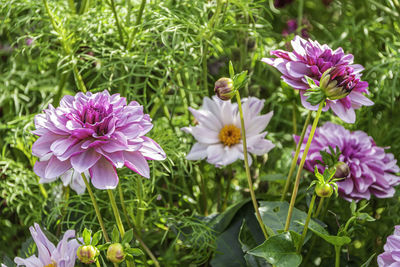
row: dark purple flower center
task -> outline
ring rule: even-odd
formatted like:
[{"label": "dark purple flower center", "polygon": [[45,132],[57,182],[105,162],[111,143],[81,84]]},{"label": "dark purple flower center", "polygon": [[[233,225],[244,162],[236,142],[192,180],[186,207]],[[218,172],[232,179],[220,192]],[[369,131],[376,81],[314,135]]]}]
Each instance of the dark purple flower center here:
[{"label": "dark purple flower center", "polygon": [[80,113],[80,120],[84,128],[89,128],[94,130],[99,136],[107,134],[109,129],[109,123],[112,117],[113,108],[111,104],[105,103],[101,103],[90,100],[90,101],[86,103],[83,107]]}]

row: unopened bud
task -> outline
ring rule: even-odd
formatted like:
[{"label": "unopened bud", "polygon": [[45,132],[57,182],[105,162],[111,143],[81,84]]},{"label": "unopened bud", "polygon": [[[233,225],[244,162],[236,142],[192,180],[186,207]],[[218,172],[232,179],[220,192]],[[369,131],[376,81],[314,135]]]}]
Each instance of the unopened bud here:
[{"label": "unopened bud", "polygon": [[125,255],[123,247],[120,243],[114,243],[109,246],[107,252],[107,259],[114,263],[120,263],[125,259]]},{"label": "unopened bud", "polygon": [[88,264],[94,263],[95,262],[97,257],[99,254],[99,250],[95,247],[91,245],[82,245],[84,246],[80,246],[77,251],[77,256],[79,260],[83,263]]},{"label": "unopened bud", "polygon": [[215,86],[214,90],[216,94],[220,99],[225,101],[230,100],[233,96],[234,95],[233,90],[233,81],[229,78],[221,78],[215,82]]},{"label": "unopened bud", "polygon": [[350,173],[350,169],[348,165],[344,162],[337,162],[335,166],[336,167],[336,171],[334,175],[335,178],[346,178]]},{"label": "unopened bud", "polygon": [[345,97],[350,94],[352,90],[358,82],[359,80],[344,67],[338,67],[336,68],[331,68],[325,71],[322,75],[320,81],[320,87],[324,92],[325,95],[328,99],[333,100],[341,99]]},{"label": "unopened bud", "polygon": [[333,193],[333,189],[331,185],[325,183],[323,184],[317,184],[315,188],[315,192],[319,197],[324,198],[330,197]]}]

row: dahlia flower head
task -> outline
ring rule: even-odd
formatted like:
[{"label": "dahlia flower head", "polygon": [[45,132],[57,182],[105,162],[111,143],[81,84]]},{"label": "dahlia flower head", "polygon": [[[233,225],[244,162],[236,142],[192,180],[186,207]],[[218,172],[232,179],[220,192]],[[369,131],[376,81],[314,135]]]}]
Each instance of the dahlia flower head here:
[{"label": "dahlia flower head", "polygon": [[343,90],[346,96],[340,99],[326,99],[326,105],[323,110],[326,111],[331,108],[335,114],[345,122],[354,124],[356,116],[354,110],[359,108],[364,105],[367,106],[373,105],[372,101],[362,94],[364,93],[369,94],[367,82],[361,80],[361,71],[365,68],[358,64],[353,64],[354,57],[350,54],[345,54],[341,47],[333,51],[327,44],[321,45],[316,41],[306,40],[296,35],[291,42],[294,51],[274,50],[269,53],[277,58],[263,58],[262,61],[278,69],[282,74],[281,78],[289,85],[295,89],[300,91],[301,102],[304,107],[310,110],[317,110],[319,105],[313,105],[307,102],[306,90],[310,88],[305,76],[311,77],[318,86],[322,75],[326,71],[331,70],[330,78],[332,83]]},{"label": "dahlia flower head", "polygon": [[[344,179],[337,182],[339,191],[339,195],[347,201],[365,199],[370,199],[371,194],[379,198],[389,198],[393,196],[395,192],[394,186],[400,184],[400,177],[395,175],[400,169],[397,164],[397,161],[392,153],[385,153],[385,148],[377,146],[372,138],[362,131],[356,131],[352,132],[339,125],[328,122],[316,129],[305,163],[304,168],[314,173],[315,165],[322,174],[325,168],[316,162],[323,161],[320,151],[325,151],[330,153],[329,147],[335,148],[338,147],[341,152],[339,157],[339,161],[346,163],[350,170],[349,175]],[[299,163],[305,148],[311,128],[309,125],[304,138],[299,155],[298,162]],[[297,144],[300,138],[299,136],[293,136]]]},{"label": "dahlia flower head", "polygon": [[14,261],[18,266],[35,267],[55,267],[59,266],[66,267],[74,267],[77,255],[77,250],[80,245],[75,238],[75,230],[70,230],[66,231],[61,241],[57,245],[57,247],[51,242],[48,239],[44,234],[39,225],[35,222],[34,226],[29,228],[33,239],[36,244],[38,252],[38,256],[34,255],[30,257],[25,259],[18,257],[15,258]]},{"label": "dahlia flower head", "polygon": [[150,172],[147,160],[163,160],[166,156],[162,148],[153,140],[145,135],[153,128],[149,115],[143,113],[143,107],[133,100],[128,105],[126,99],[118,94],[110,95],[107,90],[93,94],[91,92],[79,93],[74,96],[67,95],[62,98],[59,107],[55,108],[51,105],[41,114],[35,116],[35,123],[36,129],[33,133],[40,136],[32,147],[33,154],[39,158],[34,167],[34,172],[41,178],[40,183],[46,183],[54,181],[60,176],[65,185],[69,184],[78,194],[84,192],[85,188],[81,173],[89,174],[94,187],[101,189],[112,189],[116,187],[119,180],[116,169],[125,166],[144,177],[149,178]]},{"label": "dahlia flower head", "polygon": [[399,267],[400,265],[400,225],[396,225],[395,228],[394,234],[388,237],[387,238],[386,244],[384,246],[384,252],[377,257],[378,266],[381,267]]},{"label": "dahlia flower head", "polygon": [[[184,132],[192,134],[198,143],[195,143],[186,157],[189,160],[201,160],[207,158],[207,162],[218,167],[226,166],[234,162],[238,159],[244,160],[243,146],[241,134],[241,128],[240,117],[237,104],[230,101],[223,101],[215,96],[211,99],[204,96],[202,107],[198,110],[191,108],[189,110],[197,121],[197,125],[181,128]],[[242,104],[248,152],[257,155],[262,155],[270,151],[275,146],[272,142],[265,139],[267,132],[262,132],[268,124],[274,112],[263,115],[259,115],[264,105],[264,101],[255,97],[251,97],[243,100]],[[252,161],[250,155],[248,155],[249,165]]]}]

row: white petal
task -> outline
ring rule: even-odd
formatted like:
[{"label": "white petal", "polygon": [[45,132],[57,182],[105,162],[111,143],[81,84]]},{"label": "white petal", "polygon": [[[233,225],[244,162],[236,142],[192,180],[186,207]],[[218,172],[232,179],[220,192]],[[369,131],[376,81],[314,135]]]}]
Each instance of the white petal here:
[{"label": "white petal", "polygon": [[204,159],[207,155],[207,150],[208,146],[206,144],[196,143],[195,143],[186,157],[187,160],[199,160]]}]

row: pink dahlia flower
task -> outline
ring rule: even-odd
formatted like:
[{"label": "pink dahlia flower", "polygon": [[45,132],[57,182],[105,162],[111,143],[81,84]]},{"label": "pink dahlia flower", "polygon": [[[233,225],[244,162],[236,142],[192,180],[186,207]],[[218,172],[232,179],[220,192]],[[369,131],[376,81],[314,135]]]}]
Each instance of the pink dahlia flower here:
[{"label": "pink dahlia flower", "polygon": [[282,74],[281,78],[288,84],[295,89],[300,90],[301,99],[303,106],[311,110],[315,110],[319,107],[312,105],[305,100],[309,97],[304,95],[306,90],[310,88],[305,76],[312,78],[318,85],[322,75],[327,70],[331,69],[331,81],[344,92],[345,97],[340,99],[327,99],[324,111],[331,108],[335,114],[347,123],[354,123],[356,118],[354,109],[357,109],[364,105],[369,106],[374,103],[362,94],[365,93],[369,94],[367,89],[368,83],[361,80],[361,72],[364,68],[358,64],[353,64],[353,55],[344,53],[343,49],[339,48],[334,51],[325,44],[321,45],[316,41],[309,40],[307,41],[297,36],[290,42],[293,48],[292,52],[277,50],[271,51],[271,55],[277,56],[274,58],[263,58],[262,61],[278,69]]},{"label": "pink dahlia flower", "polygon": [[77,250],[80,245],[75,238],[75,230],[68,230],[64,235],[62,239],[58,244],[56,248],[52,242],[50,242],[47,238],[42,231],[39,225],[35,223],[33,227],[29,227],[32,237],[36,244],[38,252],[38,257],[34,255],[28,258],[24,259],[17,257],[13,260],[18,266],[35,267],[41,267],[45,266],[54,267],[58,266],[69,267],[74,267],[77,255]]},{"label": "pink dahlia flower", "polygon": [[379,255],[378,254],[377,260],[379,267],[399,267],[400,265],[400,225],[396,226],[395,225],[395,229],[394,234],[388,237],[385,245],[384,246],[384,251],[386,251]]},{"label": "pink dahlia flower", "polygon": [[[192,148],[186,158],[189,160],[200,160],[206,158],[208,162],[218,167],[229,165],[239,159],[244,159],[242,139],[241,136],[241,128],[240,117],[236,103],[234,104],[229,101],[223,101],[215,96],[211,99],[206,96],[203,100],[203,105],[198,111],[192,108],[188,108],[198,122],[198,125],[181,128],[184,132],[192,134],[197,141]],[[270,151],[274,146],[271,141],[265,139],[267,132],[262,132],[268,124],[274,112],[263,115],[259,115],[264,105],[264,100],[253,97],[243,100],[243,109],[246,132],[247,148],[249,153],[257,155],[262,155]],[[249,155],[248,159],[251,165],[251,158]]]},{"label": "pink dahlia flower", "polygon": [[61,176],[64,182],[78,188],[84,186],[80,173],[89,172],[92,184],[99,189],[114,189],[117,185],[119,180],[115,169],[125,166],[149,179],[150,172],[147,160],[162,160],[166,157],[164,151],[154,140],[145,136],[153,127],[149,115],[143,113],[143,107],[134,101],[127,104],[126,99],[118,94],[111,95],[106,91],[93,94],[89,92],[85,94],[79,93],[74,96],[65,95],[56,109],[51,105],[42,113],[35,117],[36,129],[33,133],[41,137],[33,144],[32,153],[40,158],[33,167],[35,172],[40,178],[42,183],[51,182]]},{"label": "pink dahlia flower", "polygon": [[[385,153],[385,148],[376,146],[374,140],[362,131],[358,131],[350,132],[341,126],[328,122],[321,127],[317,128],[308,153],[304,167],[306,169],[313,172],[316,165],[321,173],[324,171],[324,167],[318,164],[316,160],[323,161],[319,151],[325,151],[330,153],[329,147],[335,148],[338,147],[341,152],[339,161],[346,163],[350,170],[349,175],[337,183],[339,190],[339,195],[348,201],[364,199],[369,199],[372,194],[379,198],[388,198],[393,196],[395,192],[394,186],[400,184],[400,178],[394,174],[400,171],[395,158],[392,153]],[[302,144],[298,162],[299,162],[304,151],[311,127],[309,126]],[[295,141],[299,142],[299,136],[294,136]]]}]

